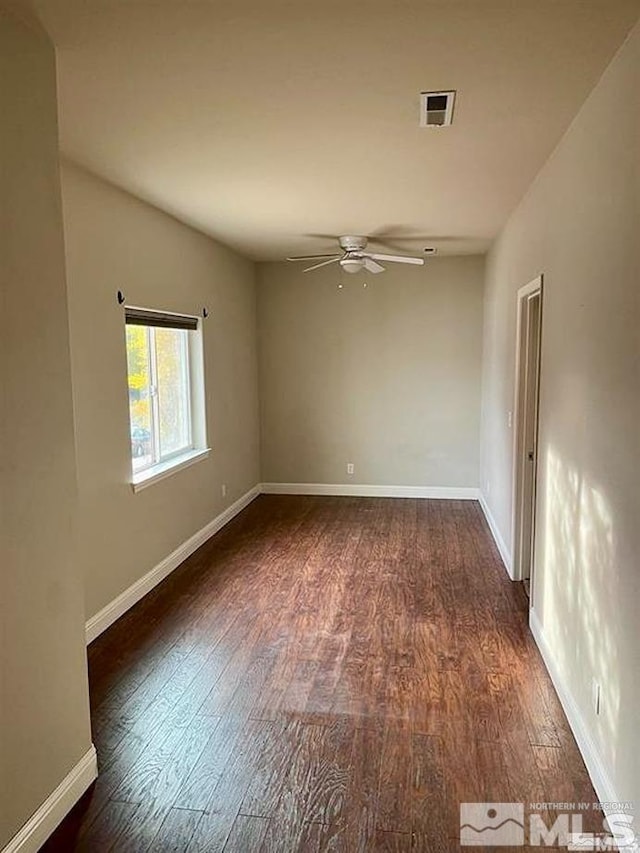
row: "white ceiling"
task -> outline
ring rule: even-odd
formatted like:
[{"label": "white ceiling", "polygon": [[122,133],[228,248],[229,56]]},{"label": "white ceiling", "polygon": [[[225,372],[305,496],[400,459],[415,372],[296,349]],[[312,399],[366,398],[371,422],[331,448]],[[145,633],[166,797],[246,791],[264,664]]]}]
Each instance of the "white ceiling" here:
[{"label": "white ceiling", "polygon": [[[382,228],[395,233],[394,248],[414,251],[430,243],[444,253],[484,251],[541,166],[640,13],[640,0],[450,0],[441,3],[422,0],[231,0],[32,0],[58,49],[62,149],[69,158],[256,259],[279,259],[288,254],[333,249],[330,241],[311,234],[369,233]],[[453,127],[437,130],[418,128],[418,94],[426,90],[457,89]]]}]

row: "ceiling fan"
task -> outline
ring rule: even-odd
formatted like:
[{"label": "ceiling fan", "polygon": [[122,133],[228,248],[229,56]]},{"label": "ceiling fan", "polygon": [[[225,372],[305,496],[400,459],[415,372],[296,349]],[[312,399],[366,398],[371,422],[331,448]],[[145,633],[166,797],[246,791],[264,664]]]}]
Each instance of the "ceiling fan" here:
[{"label": "ceiling fan", "polygon": [[345,272],[356,273],[364,269],[371,273],[381,273],[386,269],[379,261],[424,265],[424,259],[415,257],[375,253],[366,251],[368,238],[363,236],[346,235],[338,238],[339,247],[342,251],[330,254],[288,257],[286,261],[321,261],[303,270],[303,272],[308,272],[333,263],[338,263]]}]

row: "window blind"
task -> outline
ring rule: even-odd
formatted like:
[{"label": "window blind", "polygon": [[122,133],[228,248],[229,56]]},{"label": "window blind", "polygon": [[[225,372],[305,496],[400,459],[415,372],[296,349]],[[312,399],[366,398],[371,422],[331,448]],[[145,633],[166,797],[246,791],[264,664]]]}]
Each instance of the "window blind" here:
[{"label": "window blind", "polygon": [[182,315],[173,313],[126,306],[125,309],[125,320],[126,324],[178,329],[193,331],[197,329],[198,325],[198,317],[187,315]]}]

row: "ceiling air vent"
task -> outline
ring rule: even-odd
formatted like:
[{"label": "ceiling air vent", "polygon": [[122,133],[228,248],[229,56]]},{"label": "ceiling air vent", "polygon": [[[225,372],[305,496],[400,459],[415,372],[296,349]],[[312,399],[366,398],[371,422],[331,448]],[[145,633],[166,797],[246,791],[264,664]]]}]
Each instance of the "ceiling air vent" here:
[{"label": "ceiling air vent", "polygon": [[455,91],[445,91],[441,92],[421,92],[420,127],[441,127],[451,125],[452,119],[455,95]]}]

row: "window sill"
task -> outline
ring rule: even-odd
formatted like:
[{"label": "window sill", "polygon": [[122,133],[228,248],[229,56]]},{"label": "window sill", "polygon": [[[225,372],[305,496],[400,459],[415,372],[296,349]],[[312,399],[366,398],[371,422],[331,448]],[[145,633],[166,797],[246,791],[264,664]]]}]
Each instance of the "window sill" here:
[{"label": "window sill", "polygon": [[199,461],[208,457],[210,453],[210,448],[192,450],[133,475],[131,483],[132,489],[136,493],[159,481],[168,477],[181,470],[194,464]]}]

